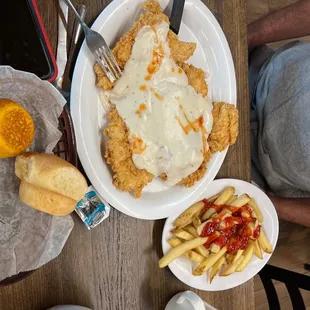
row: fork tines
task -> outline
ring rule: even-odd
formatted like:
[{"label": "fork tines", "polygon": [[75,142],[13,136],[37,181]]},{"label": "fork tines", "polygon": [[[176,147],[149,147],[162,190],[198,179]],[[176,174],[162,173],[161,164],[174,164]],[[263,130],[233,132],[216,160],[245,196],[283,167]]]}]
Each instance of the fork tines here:
[{"label": "fork tines", "polygon": [[111,82],[115,81],[121,77],[122,73],[110,49],[108,48],[102,47],[96,50],[97,61],[101,66],[104,72]]}]

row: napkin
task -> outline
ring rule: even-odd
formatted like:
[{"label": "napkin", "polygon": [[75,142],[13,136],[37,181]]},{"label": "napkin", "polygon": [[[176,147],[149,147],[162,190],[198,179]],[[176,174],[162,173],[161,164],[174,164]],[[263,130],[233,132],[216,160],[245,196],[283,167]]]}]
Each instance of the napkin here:
[{"label": "napkin", "polygon": [[[19,188],[20,180],[14,175],[14,166],[15,158],[0,159],[0,281],[19,272],[36,269],[59,255],[73,227],[73,221],[71,216],[59,217],[52,216],[28,207],[19,200]],[[8,98],[22,105],[31,115],[35,124],[35,138],[28,151],[51,153],[61,136],[61,132],[58,129],[58,119],[66,102],[57,90],[48,82],[43,81],[33,74],[15,70],[7,66],[0,66],[0,98]]]}]

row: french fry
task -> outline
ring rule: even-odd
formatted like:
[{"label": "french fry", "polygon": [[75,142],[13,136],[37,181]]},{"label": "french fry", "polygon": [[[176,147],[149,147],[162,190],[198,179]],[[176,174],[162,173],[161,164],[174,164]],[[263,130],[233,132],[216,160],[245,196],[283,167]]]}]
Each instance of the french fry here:
[{"label": "french fry", "polygon": [[236,200],[231,203],[231,206],[240,207],[248,203],[251,199],[247,194],[242,194],[244,195],[239,196]]},{"label": "french fry", "polygon": [[207,201],[210,202],[214,202],[219,196],[219,194],[215,194],[217,195],[214,195],[208,198]]},{"label": "french fry", "polygon": [[252,222],[246,224],[247,227],[251,233],[250,237],[252,240],[256,240],[255,239],[253,235],[255,228],[255,224]]},{"label": "french fry", "polygon": [[[235,192],[235,188],[233,187],[226,187],[220,194],[219,196],[214,202],[215,205],[221,205],[226,203],[234,193]],[[202,221],[208,220],[216,211],[214,208],[210,208],[202,215],[201,220]]]},{"label": "french fry", "polygon": [[244,270],[245,266],[246,267],[250,260],[253,254],[254,250],[254,242],[252,241],[250,241],[248,246],[241,257],[243,259],[241,263],[237,268],[236,271],[240,272]]},{"label": "french fry", "polygon": [[200,218],[196,215],[194,215],[192,219],[193,226],[197,228],[201,223],[201,222]]},{"label": "french fry", "polygon": [[171,230],[171,232],[174,236],[184,240],[190,240],[194,239],[194,236],[186,231],[182,229],[175,229]]},{"label": "french fry", "polygon": [[235,257],[231,254],[226,254],[225,256],[227,263],[232,263],[232,262],[234,258]]},{"label": "french fry", "polygon": [[258,220],[261,224],[264,221],[263,216],[255,200],[253,199],[255,198],[251,198],[251,199],[248,203],[248,204],[253,210],[256,214]]},{"label": "french fry", "polygon": [[[184,240],[188,241],[193,239],[197,236],[194,236],[190,233],[186,231],[177,229],[175,229],[171,231],[172,234],[177,237]],[[209,251],[202,245],[203,246],[199,246],[193,250],[197,251],[196,252],[205,257],[208,257],[209,255]],[[199,237],[198,234],[197,237]]]},{"label": "french fry", "polygon": [[259,236],[258,241],[260,245],[264,252],[271,254],[273,251],[272,247],[265,234],[263,230],[263,228],[261,228],[260,234],[260,238]]},{"label": "french fry", "polygon": [[221,192],[219,197],[215,200],[214,204],[219,205],[225,204],[235,192],[235,188],[230,186],[228,186]]},{"label": "french fry", "polygon": [[[181,239],[186,240],[186,241],[191,240],[195,238],[192,234],[184,230],[180,229],[175,229],[171,231],[172,234],[177,237]],[[209,251],[202,245],[194,249],[195,251],[196,252],[204,257],[208,257],[209,255]]]},{"label": "french fry", "polygon": [[[204,203],[201,201],[199,201],[197,202],[187,209],[179,216],[177,218],[174,222],[173,224],[175,227],[179,227],[187,223],[187,225],[191,223],[192,219],[193,216],[201,211],[204,206]],[[190,220],[190,223],[189,222]]]},{"label": "french fry", "polygon": [[255,210],[254,212],[253,208],[251,208],[252,210],[252,217],[256,219],[258,223],[258,221],[257,216]]},{"label": "french fry", "polygon": [[176,247],[180,245],[181,243],[182,245],[182,241],[176,237],[171,237],[173,238],[170,238],[167,240],[169,244],[173,247]]},{"label": "french fry", "polygon": [[188,251],[193,249],[207,242],[208,238],[199,238],[201,237],[191,240],[187,241],[174,248],[170,249],[159,261],[159,268],[163,268],[165,267],[175,259],[182,255]]},{"label": "french fry", "polygon": [[210,208],[202,215],[201,220],[202,221],[208,220],[212,215],[216,213],[216,210],[214,208]]},{"label": "french fry", "polygon": [[197,263],[201,263],[205,258],[205,257],[192,250],[191,250],[186,253],[185,253],[187,258]]},{"label": "french fry", "polygon": [[236,271],[238,267],[242,262],[244,259],[243,255],[242,257],[241,255],[236,261],[226,267],[220,274],[220,276],[227,276],[231,274]]},{"label": "french fry", "polygon": [[245,250],[238,250],[234,257],[232,261],[232,263],[234,263],[240,258],[244,251]]},{"label": "french fry", "polygon": [[[194,251],[201,255],[205,257],[208,257],[210,253],[209,252],[203,245],[201,245],[194,249]],[[192,239],[194,238],[195,237],[199,237],[199,234],[198,236],[196,228],[191,225],[188,226],[183,229],[188,233],[192,235]],[[187,240],[191,240],[191,239],[187,239]],[[185,235],[182,236],[185,237]]]},{"label": "french fry", "polygon": [[193,272],[193,275],[198,276],[202,275],[205,272],[214,265],[216,261],[217,261],[226,253],[227,249],[226,247],[223,247],[218,253],[214,254],[212,254],[201,263],[197,266]]},{"label": "french fry", "polygon": [[261,259],[263,258],[263,256],[260,246],[257,239],[256,241],[255,239],[254,246],[254,254]]},{"label": "french fry", "polygon": [[210,275],[210,284],[220,269],[222,265],[226,263],[225,255],[223,255],[212,267]]},{"label": "french fry", "polygon": [[[197,263],[201,263],[205,258],[205,257],[191,250],[189,251],[184,253],[184,256],[188,258],[190,260]],[[183,243],[182,242],[180,239],[176,238],[170,238],[169,240],[168,238],[168,242],[172,247],[176,247]]]},{"label": "french fry", "polygon": [[252,216],[248,213],[250,212],[244,211],[242,211],[241,214],[242,217],[245,218],[249,218]]},{"label": "french fry", "polygon": [[216,244],[212,243],[214,244],[212,244],[210,249],[211,253],[218,253],[220,250],[220,246]]},{"label": "french fry", "polygon": [[184,226],[184,230],[185,230],[191,234],[195,237],[199,237],[198,232],[197,234],[197,230],[193,225],[189,225],[185,227]]},{"label": "french fry", "polygon": [[192,224],[192,218],[189,219],[181,225],[176,227],[176,228],[181,229],[182,229],[187,226],[191,224]]},{"label": "french fry", "polygon": [[[232,213],[230,210],[225,207],[220,211],[221,215],[223,213],[229,213],[230,216]],[[215,215],[217,214],[213,215],[213,216],[217,216]]]},{"label": "french fry", "polygon": [[227,205],[231,205],[237,198],[239,196],[235,195],[232,195],[225,204]]},{"label": "french fry", "polygon": [[203,246],[205,245],[201,245],[197,247],[194,250],[195,252],[199,254],[205,258],[207,258],[210,254],[210,252]]}]

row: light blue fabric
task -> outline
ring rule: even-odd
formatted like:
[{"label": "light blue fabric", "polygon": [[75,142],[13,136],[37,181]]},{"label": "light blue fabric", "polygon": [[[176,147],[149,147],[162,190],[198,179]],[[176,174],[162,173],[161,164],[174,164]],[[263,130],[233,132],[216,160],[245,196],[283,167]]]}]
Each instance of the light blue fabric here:
[{"label": "light blue fabric", "polygon": [[250,54],[249,73],[251,110],[251,144],[252,166],[252,177],[255,182],[264,187],[268,186],[271,191],[280,196],[289,197],[310,197],[310,43],[294,42],[281,48],[275,52],[264,46],[258,48]]}]

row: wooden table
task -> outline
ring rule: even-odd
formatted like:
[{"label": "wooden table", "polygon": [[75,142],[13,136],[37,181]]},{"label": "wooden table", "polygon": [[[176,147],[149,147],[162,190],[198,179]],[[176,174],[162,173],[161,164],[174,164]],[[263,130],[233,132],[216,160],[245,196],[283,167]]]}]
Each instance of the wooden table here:
[{"label": "wooden table", "polygon": [[[169,299],[175,294],[190,288],[179,281],[168,269],[160,270],[158,266],[158,259],[161,254],[161,235],[164,221],[143,221],[126,216],[113,209],[108,220],[90,232],[86,229],[80,220],[75,217],[75,227],[63,251],[59,257],[41,268],[24,280],[8,287],[0,288],[0,310],[42,310],[57,304],[74,304],[86,306],[98,310],[119,310],[123,309],[134,310],[140,309],[147,310],[163,310]],[[208,0],[204,1],[214,14],[223,28],[229,43],[233,55],[237,77],[238,95],[238,107],[240,115],[240,133],[236,145],[230,148],[224,164],[220,172],[219,177],[237,178],[250,181],[250,161],[247,66],[246,23],[245,15],[246,11],[245,0]],[[219,292],[206,292],[195,290],[202,298],[219,309],[254,309],[254,302],[253,279],[235,289]],[[55,5],[53,1],[37,0],[42,17],[53,47],[55,50],[57,35],[57,21]],[[87,22],[91,23],[110,1],[100,0],[82,0],[77,2],[86,4],[88,8]]]}]

